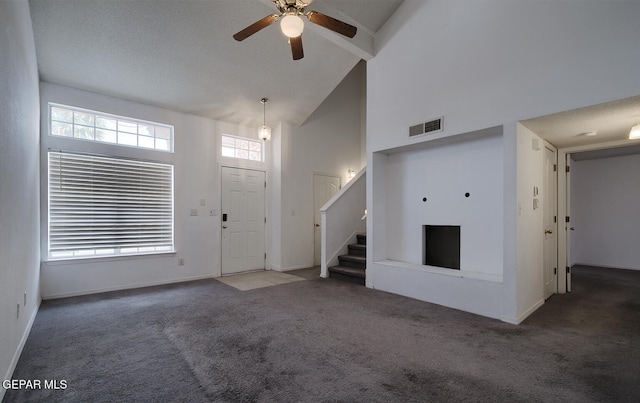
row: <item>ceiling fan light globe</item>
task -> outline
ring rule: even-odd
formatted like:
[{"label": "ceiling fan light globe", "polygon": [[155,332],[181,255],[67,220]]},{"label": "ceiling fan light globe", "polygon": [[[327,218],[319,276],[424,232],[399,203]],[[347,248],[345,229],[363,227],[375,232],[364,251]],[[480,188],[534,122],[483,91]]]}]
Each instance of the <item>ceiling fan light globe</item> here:
[{"label": "ceiling fan light globe", "polygon": [[632,127],[630,132],[629,135],[629,139],[640,139],[640,124],[639,124]]},{"label": "ceiling fan light globe", "polygon": [[281,29],[284,35],[291,38],[299,37],[302,33],[304,29],[304,22],[299,16],[290,14],[285,16],[281,20]]},{"label": "ceiling fan light globe", "polygon": [[264,141],[270,140],[271,136],[271,129],[269,126],[263,125],[259,128],[259,138],[263,140]]}]

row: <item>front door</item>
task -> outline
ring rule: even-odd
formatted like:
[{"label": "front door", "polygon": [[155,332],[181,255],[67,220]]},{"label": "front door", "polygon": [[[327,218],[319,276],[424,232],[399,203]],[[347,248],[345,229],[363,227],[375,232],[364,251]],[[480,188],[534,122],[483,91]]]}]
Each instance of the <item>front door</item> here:
[{"label": "front door", "polygon": [[221,269],[223,275],[265,269],[265,186],[265,172],[238,168],[222,167],[221,173],[222,251],[222,262]]},{"label": "front door", "polygon": [[341,186],[341,179],[338,177],[314,174],[314,265],[318,267],[321,263],[321,221],[320,208],[340,190]]},{"label": "front door", "polygon": [[557,156],[555,148],[547,144],[544,150],[544,162],[543,167],[544,171],[543,184],[543,199],[542,201],[543,207],[544,243],[544,272],[543,276],[544,282],[544,298],[547,299],[553,294],[557,293],[557,224]]}]

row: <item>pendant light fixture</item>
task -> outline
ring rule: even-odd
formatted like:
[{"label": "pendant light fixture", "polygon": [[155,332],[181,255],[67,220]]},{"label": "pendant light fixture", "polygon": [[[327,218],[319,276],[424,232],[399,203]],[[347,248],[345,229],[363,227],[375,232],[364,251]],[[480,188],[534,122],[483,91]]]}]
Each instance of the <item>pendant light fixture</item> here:
[{"label": "pendant light fixture", "polygon": [[263,124],[259,129],[259,138],[263,140],[264,141],[269,140],[271,137],[271,129],[270,127],[266,125],[266,103],[268,102],[268,98],[263,98],[259,101],[263,104]]}]

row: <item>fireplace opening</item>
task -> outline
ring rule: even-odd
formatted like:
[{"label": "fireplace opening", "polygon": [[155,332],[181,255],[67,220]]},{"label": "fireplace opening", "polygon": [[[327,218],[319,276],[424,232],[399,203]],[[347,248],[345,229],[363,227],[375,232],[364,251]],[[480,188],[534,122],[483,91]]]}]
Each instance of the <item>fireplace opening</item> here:
[{"label": "fireplace opening", "polygon": [[423,264],[426,265],[446,268],[460,270],[460,226],[438,225],[423,225]]}]

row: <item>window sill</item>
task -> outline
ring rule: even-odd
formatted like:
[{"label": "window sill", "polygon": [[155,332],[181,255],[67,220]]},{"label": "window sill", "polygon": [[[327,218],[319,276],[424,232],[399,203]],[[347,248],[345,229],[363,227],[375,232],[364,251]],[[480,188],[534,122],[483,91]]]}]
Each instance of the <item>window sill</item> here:
[{"label": "window sill", "polygon": [[57,259],[42,260],[42,263],[46,266],[56,266],[80,264],[97,263],[115,261],[125,261],[142,259],[175,257],[178,251],[168,251],[167,252],[151,253],[126,255],[112,256],[104,256],[84,257]]}]

